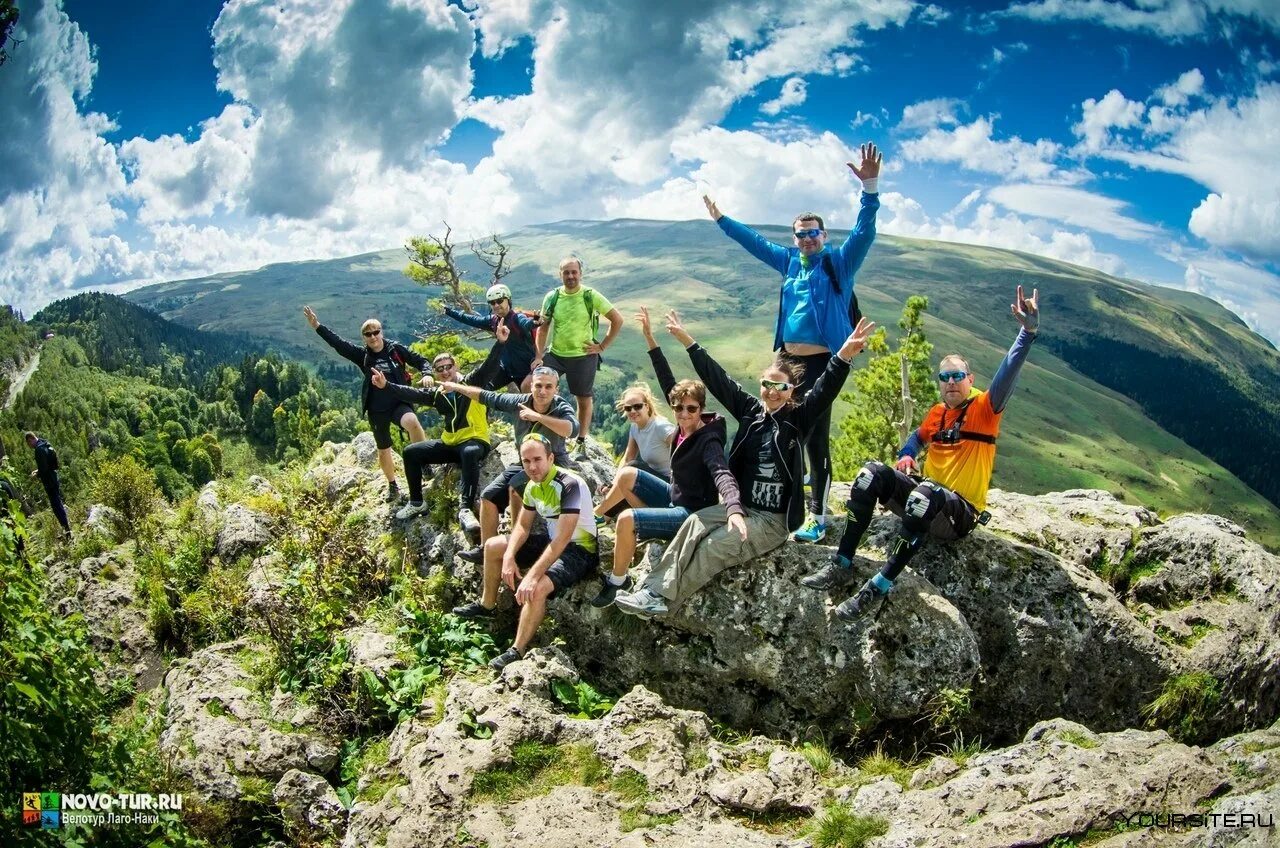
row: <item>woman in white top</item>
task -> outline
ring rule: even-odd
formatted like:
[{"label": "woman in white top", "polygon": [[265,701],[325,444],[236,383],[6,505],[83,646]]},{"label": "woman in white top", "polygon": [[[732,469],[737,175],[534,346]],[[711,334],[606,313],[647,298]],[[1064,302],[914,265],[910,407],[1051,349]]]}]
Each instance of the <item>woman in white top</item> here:
[{"label": "woman in white top", "polygon": [[615,407],[626,416],[630,424],[628,442],[613,482],[603,492],[603,499],[595,511],[599,517],[629,506],[636,507],[643,506],[632,490],[635,477],[635,469],[647,471],[669,482],[671,473],[671,449],[676,426],[656,413],[656,399],[646,383],[637,383],[625,389]]}]

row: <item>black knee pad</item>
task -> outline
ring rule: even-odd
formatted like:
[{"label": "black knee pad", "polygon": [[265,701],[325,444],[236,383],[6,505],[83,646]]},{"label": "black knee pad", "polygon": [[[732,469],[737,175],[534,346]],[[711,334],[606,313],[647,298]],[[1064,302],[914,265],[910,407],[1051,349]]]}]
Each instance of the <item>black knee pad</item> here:
[{"label": "black knee pad", "polygon": [[892,469],[880,462],[872,461],[865,464],[853,480],[847,505],[850,510],[860,506],[864,507],[877,501],[883,502],[893,490],[894,476]]},{"label": "black knee pad", "polygon": [[917,486],[908,497],[903,508],[902,527],[906,533],[913,536],[920,536],[928,533],[933,520],[945,506],[945,494],[931,482],[926,481]]}]

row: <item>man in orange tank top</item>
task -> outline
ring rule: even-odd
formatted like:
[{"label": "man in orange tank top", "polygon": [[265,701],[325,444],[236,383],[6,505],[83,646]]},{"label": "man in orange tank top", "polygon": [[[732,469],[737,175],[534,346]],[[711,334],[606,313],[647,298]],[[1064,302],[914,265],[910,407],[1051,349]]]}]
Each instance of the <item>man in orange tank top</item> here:
[{"label": "man in orange tank top", "polygon": [[[928,537],[954,542],[970,533],[984,511],[994,461],[1001,417],[1039,327],[1038,290],[1028,299],[1019,285],[1011,311],[1022,328],[985,392],[977,389],[967,360],[955,353],[942,358],[938,374],[941,402],[933,406],[899,452],[895,467],[874,461],[866,463],[854,480],[848,503],[848,522],[837,553],[821,570],[801,580],[807,587],[825,590],[848,584],[853,578],[851,559],[871,521],[877,502],[903,518],[883,568],[853,596],[837,606],[836,615],[844,621],[854,621],[890,592],[893,582]],[[924,480],[914,475],[920,450],[925,449]]]}]

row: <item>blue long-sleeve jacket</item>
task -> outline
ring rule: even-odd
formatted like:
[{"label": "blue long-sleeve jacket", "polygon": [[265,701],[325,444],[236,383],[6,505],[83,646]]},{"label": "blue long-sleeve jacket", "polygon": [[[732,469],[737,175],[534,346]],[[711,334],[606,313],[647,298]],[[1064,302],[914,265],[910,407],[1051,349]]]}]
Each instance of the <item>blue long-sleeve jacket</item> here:
[{"label": "blue long-sleeve jacket", "polygon": [[[510,310],[504,320],[511,333],[505,347],[500,354],[499,364],[509,376],[515,377],[518,382],[530,373],[536,354],[535,340],[536,322],[531,318],[514,310]],[[444,311],[447,316],[461,323],[490,332],[496,332],[498,320],[493,314],[466,313],[452,307],[446,307]]]},{"label": "blue long-sleeve jacket", "polygon": [[863,192],[857,221],[845,241],[835,248],[827,247],[823,250],[830,253],[838,279],[834,286],[825,271],[821,253],[806,258],[796,247],[783,247],[766,239],[747,225],[722,215],[718,222],[721,229],[750,253],[783,276],[783,284],[779,290],[779,307],[774,346],[775,351],[783,347],[783,330],[786,319],[782,307],[783,288],[791,281],[802,279],[807,281],[813,309],[824,344],[833,352],[838,350],[853,330],[848,314],[854,287],[854,278],[875,238],[875,218],[880,204],[878,195]]}]

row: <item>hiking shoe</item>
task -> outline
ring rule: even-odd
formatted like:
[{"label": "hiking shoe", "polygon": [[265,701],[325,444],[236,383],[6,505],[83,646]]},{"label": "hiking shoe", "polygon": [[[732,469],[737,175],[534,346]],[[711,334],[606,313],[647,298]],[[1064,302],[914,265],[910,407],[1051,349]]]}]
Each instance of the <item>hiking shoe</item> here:
[{"label": "hiking shoe", "polygon": [[465,561],[476,564],[483,564],[484,558],[484,550],[483,546],[478,545],[467,550],[457,553],[457,557]]},{"label": "hiking shoe", "polygon": [[464,507],[458,511],[458,517],[459,523],[464,533],[472,545],[478,545],[480,541],[481,526],[473,511],[469,508]]},{"label": "hiking shoe", "polygon": [[575,459],[586,459],[588,455],[588,450],[585,438],[578,438],[576,442],[572,456]]},{"label": "hiking shoe", "polygon": [[512,646],[492,660],[489,665],[494,671],[500,673],[509,665],[524,658],[518,649]]},{"label": "hiking shoe", "polygon": [[395,518],[399,520],[407,520],[428,511],[429,507],[425,502],[415,502],[411,501],[396,512]]},{"label": "hiking shoe", "polygon": [[847,585],[853,581],[854,575],[850,561],[838,554],[817,571],[801,579],[801,584],[809,588],[820,590],[828,590],[838,587]]},{"label": "hiking shoe", "polygon": [[625,613],[639,616],[643,618],[650,618],[654,616],[667,614],[668,610],[665,599],[646,588],[642,588],[634,593],[624,593],[620,592],[615,594],[614,602],[617,608]]},{"label": "hiking shoe", "polygon": [[390,504],[395,504],[402,500],[403,496],[396,481],[389,482],[386,497],[386,502]]},{"label": "hiking shoe", "polygon": [[800,529],[793,533],[791,538],[796,541],[806,543],[817,543],[825,538],[828,527],[827,522],[819,522],[817,518],[810,516],[806,522]]},{"label": "hiking shoe", "polygon": [[836,607],[835,614],[840,620],[851,623],[855,622],[878,604],[886,595],[878,590],[869,579],[856,594]]},{"label": "hiking shoe", "polygon": [[471,620],[482,618],[488,618],[493,616],[494,610],[485,606],[478,600],[452,608],[452,614],[460,618]]},{"label": "hiking shoe", "polygon": [[634,580],[629,574],[622,585],[615,585],[610,582],[607,577],[603,580],[603,586],[598,594],[590,602],[594,608],[604,608],[614,603],[615,598],[619,592],[629,592],[634,585]]}]

